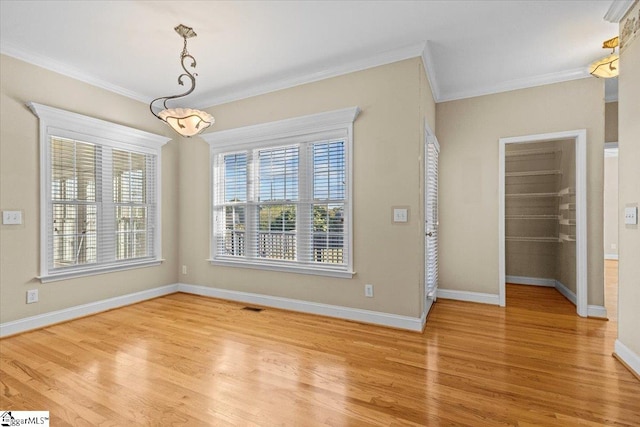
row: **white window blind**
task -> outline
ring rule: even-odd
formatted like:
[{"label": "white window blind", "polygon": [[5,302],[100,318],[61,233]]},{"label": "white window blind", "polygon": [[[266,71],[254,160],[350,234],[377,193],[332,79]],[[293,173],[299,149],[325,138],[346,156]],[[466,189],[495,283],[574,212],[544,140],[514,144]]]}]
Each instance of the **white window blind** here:
[{"label": "white window blind", "polygon": [[438,283],[438,228],[439,224],[438,215],[438,180],[439,148],[437,144],[429,142],[426,146],[427,151],[426,156],[426,172],[425,176],[426,184],[426,222],[425,226],[426,232],[425,244],[426,255],[425,259],[426,263],[426,271],[427,297],[435,300]]},{"label": "white window blind", "polygon": [[337,129],[301,133],[282,138],[271,139],[265,134],[246,144],[227,144],[227,148],[213,146],[213,225],[212,262],[222,264],[348,277],[352,274],[351,237],[350,165],[351,125],[342,123]]},{"label": "white window blind", "polygon": [[32,103],[28,106],[40,117],[41,169],[41,281],[48,281],[147,265],[160,262],[159,205],[159,172],[160,146],[168,139],[141,131],[41,105]]},{"label": "white window blind", "polygon": [[101,166],[99,150],[94,145],[60,138],[51,138],[51,195],[48,224],[49,224],[48,243],[50,267],[54,269],[77,265],[97,263],[97,214],[99,205],[96,190],[98,171]]},{"label": "white window blind", "polygon": [[51,163],[51,197],[47,204],[50,215],[48,234],[48,265],[50,273],[90,264],[110,264],[120,261],[154,258],[154,243],[155,217],[157,208],[155,199],[156,155],[119,150],[75,140],[51,136],[50,141]]}]

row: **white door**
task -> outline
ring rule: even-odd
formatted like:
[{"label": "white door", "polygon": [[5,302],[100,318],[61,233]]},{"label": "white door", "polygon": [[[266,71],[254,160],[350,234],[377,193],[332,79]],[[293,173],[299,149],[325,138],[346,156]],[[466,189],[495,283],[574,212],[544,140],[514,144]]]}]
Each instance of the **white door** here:
[{"label": "white door", "polygon": [[425,313],[428,313],[437,296],[438,278],[438,168],[439,146],[437,139],[433,135],[428,135],[426,139],[425,154],[425,294],[426,298],[425,305]]}]

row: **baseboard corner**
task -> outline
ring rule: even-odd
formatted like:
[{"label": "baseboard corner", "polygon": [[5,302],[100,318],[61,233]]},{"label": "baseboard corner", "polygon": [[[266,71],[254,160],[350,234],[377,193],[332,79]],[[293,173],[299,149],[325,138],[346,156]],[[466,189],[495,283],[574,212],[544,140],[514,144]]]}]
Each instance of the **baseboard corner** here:
[{"label": "baseboard corner", "polygon": [[639,380],[640,380],[640,356],[634,352],[625,345],[617,338],[614,345],[614,351],[613,356]]},{"label": "baseboard corner", "polygon": [[172,284],[128,294],[50,312],[11,321],[0,324],[0,338],[4,338],[10,336],[46,327],[109,310],[122,307],[155,298],[171,294],[178,291],[178,284]]}]

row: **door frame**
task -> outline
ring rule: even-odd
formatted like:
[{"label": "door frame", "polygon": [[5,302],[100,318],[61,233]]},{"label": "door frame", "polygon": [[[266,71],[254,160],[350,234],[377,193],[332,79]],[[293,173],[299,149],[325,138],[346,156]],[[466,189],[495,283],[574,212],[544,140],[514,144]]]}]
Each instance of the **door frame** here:
[{"label": "door frame", "polygon": [[586,171],[587,167],[586,158],[587,147],[586,129],[503,138],[499,138],[499,195],[498,220],[499,242],[498,246],[499,280],[499,306],[506,306],[505,216],[505,157],[507,144],[529,143],[571,139],[575,140],[576,166],[575,170],[576,194],[576,300],[577,314],[582,317],[587,317],[588,313],[587,258],[587,185]]},{"label": "door frame", "polygon": [[423,146],[424,154],[423,163],[422,161],[424,180],[423,178],[424,187],[422,192],[423,202],[423,215],[421,228],[423,237],[423,246],[424,250],[423,259],[423,295],[422,302],[423,308],[422,317],[426,322],[426,318],[433,303],[437,298],[437,284],[436,287],[436,291],[433,300],[429,300],[428,293],[428,283],[427,278],[428,274],[427,269],[427,237],[426,233],[427,198],[427,187],[428,145],[430,143],[434,143],[438,151],[438,157],[439,159],[440,146],[436,136],[425,119],[424,124],[424,142]]}]

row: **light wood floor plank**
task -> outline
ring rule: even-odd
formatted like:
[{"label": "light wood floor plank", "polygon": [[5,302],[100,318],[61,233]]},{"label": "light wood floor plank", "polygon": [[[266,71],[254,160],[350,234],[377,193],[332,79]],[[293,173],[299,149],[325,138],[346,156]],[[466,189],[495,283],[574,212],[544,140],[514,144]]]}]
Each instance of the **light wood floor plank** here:
[{"label": "light wood floor plank", "polygon": [[640,425],[640,382],[611,356],[616,333],[616,321],[577,318],[574,306],[552,288],[507,285],[507,308],[443,300],[435,304],[425,331],[421,334],[266,308],[260,313],[243,310],[241,304],[185,294],[176,294],[0,340],[0,409],[50,410],[52,425],[120,425],[321,426],[371,425],[376,426],[551,426]]}]

